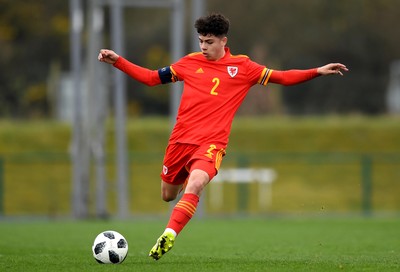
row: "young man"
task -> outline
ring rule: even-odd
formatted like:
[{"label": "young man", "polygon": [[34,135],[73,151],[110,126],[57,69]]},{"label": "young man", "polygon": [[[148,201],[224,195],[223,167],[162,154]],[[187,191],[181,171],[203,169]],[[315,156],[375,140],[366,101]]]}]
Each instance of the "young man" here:
[{"label": "young man", "polygon": [[184,81],[184,88],[175,126],[170,137],[164,158],[161,176],[161,194],[164,201],[173,201],[183,189],[182,197],[173,210],[168,223],[164,232],[150,251],[149,256],[157,260],[172,248],[176,237],[193,216],[196,210],[200,195],[205,187],[217,173],[226,149],[231,126],[235,113],[241,104],[251,86],[258,84],[265,85],[269,82],[284,85],[295,85],[322,75],[341,74],[348,70],[345,65],[338,63],[333,63],[317,68],[306,70],[293,70],[281,71],[273,70],[254,62],[244,55],[231,55],[230,50],[226,47],[229,20],[219,13],[199,18],[195,23],[195,27],[199,35],[200,52],[190,54],[182,58],[172,65],[156,70],[150,70],[136,65],[128,61],[111,50],[101,49],[98,58],[99,60],[113,65],[136,80],[150,86],[180,81]]}]

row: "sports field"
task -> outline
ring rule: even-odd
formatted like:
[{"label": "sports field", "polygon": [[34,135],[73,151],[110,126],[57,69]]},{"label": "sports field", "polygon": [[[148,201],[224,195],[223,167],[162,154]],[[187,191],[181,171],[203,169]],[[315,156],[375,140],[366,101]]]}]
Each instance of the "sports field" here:
[{"label": "sports field", "polygon": [[[25,221],[2,221],[0,225],[0,263],[1,271],[80,271],[84,272],[95,271],[218,271],[383,271],[400,271],[400,218],[327,217],[237,218],[203,219],[195,218],[179,236],[172,251],[158,261],[154,261],[146,256],[164,226],[166,219],[134,219],[126,221]],[[92,258],[91,251],[92,242],[98,233],[108,229],[117,230],[125,236],[129,244],[129,253],[124,263],[117,265],[100,265]]]}]

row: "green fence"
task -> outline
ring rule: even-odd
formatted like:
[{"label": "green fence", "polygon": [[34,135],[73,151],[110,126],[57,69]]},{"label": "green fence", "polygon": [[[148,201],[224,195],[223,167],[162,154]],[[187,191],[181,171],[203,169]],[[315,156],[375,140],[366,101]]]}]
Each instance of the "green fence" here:
[{"label": "green fence", "polygon": [[[278,174],[271,186],[271,204],[267,207],[260,207],[257,201],[261,185],[256,183],[238,183],[234,184],[224,183],[221,188],[222,192],[221,198],[222,206],[214,207],[209,197],[215,184],[211,183],[206,190],[202,206],[206,214],[226,214],[249,213],[253,214],[276,213],[361,213],[367,215],[380,212],[400,212],[400,154],[378,153],[357,154],[353,153],[263,153],[257,152],[239,153],[231,152],[224,159],[222,168],[250,168],[254,169],[267,168],[272,169]],[[0,213],[6,216],[25,215],[65,216],[71,214],[71,167],[69,155],[65,153],[26,153],[6,156],[0,159]],[[129,164],[130,194],[130,210],[131,214],[164,214],[169,210],[169,206],[160,200],[160,180],[159,176],[163,153],[138,153],[130,153]],[[115,166],[111,155],[106,167],[107,175],[107,197],[108,209],[111,214],[116,211]],[[95,181],[91,179],[90,186],[94,192]],[[89,201],[94,208],[92,192]]]},{"label": "green fence", "polygon": [[4,213],[4,205],[3,207],[4,201],[4,188],[3,190],[4,184],[4,179],[3,166],[4,164],[2,158],[0,158],[0,215],[3,215]]},{"label": "green fence", "polygon": [[[332,200],[336,204],[332,212],[343,211],[359,211],[368,216],[374,211],[400,211],[400,200],[396,196],[400,191],[400,154],[376,153],[363,154],[347,153],[262,153],[252,152],[250,153],[230,153],[228,158],[223,163],[229,167],[268,167],[277,171],[277,177],[271,190],[279,190],[278,196],[284,198],[286,194],[295,197],[297,187],[301,184],[308,188],[304,195],[308,195],[321,205],[321,209],[330,208],[322,206],[327,202],[321,194],[331,194]],[[249,184],[237,184],[237,204],[248,206],[249,198]],[[284,212],[284,209],[274,208],[270,211],[278,210]],[[301,197],[297,197],[293,202],[299,201]],[[293,185],[292,189],[284,183]],[[243,210],[243,207],[238,207],[238,210]],[[301,188],[299,194],[303,193]],[[317,211],[314,206],[312,210]],[[300,212],[300,209],[293,209]],[[341,206],[344,203],[348,205]],[[303,208],[309,211],[311,209]]]}]

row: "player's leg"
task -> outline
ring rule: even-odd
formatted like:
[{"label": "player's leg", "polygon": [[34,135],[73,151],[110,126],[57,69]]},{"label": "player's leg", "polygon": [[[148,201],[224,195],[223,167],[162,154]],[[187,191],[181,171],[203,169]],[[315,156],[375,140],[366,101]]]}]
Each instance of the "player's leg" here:
[{"label": "player's leg", "polygon": [[[193,154],[187,165],[190,173],[184,193],[181,199],[175,206],[171,214],[170,219],[163,234],[159,238],[149,254],[153,259],[157,260],[172,248],[176,237],[191,219],[196,211],[200,196],[204,188],[215,175],[225,153],[224,149],[216,149],[214,144],[213,146],[213,150],[210,151],[210,147],[199,147]],[[179,192],[175,190],[165,193],[172,197],[171,194],[176,197]],[[172,189],[167,184],[164,188],[165,190]],[[207,156],[211,153],[212,151],[212,156]]]},{"label": "player's leg", "polygon": [[[183,195],[173,209],[168,223],[165,230],[151,250],[149,256],[156,260],[159,259],[173,247],[176,237],[192,218],[196,211],[200,196],[204,188],[209,182],[209,174],[205,171],[201,169],[197,169],[197,167],[203,168],[202,161],[198,161],[198,164],[194,163],[187,182],[187,186]],[[207,162],[206,163],[211,170],[215,172],[215,169],[209,166],[214,164]]]},{"label": "player's leg", "polygon": [[209,182],[209,174],[205,171],[201,169],[193,169],[190,174],[187,184],[187,186],[181,198],[177,203],[173,209],[171,214],[170,219],[166,227],[166,232],[171,232],[174,236],[178,235],[190,220],[196,212],[200,196],[204,188]]},{"label": "player's leg", "polygon": [[[192,170],[189,177],[185,190],[185,194],[194,194],[200,197],[201,194],[206,185],[208,184],[210,180],[209,175],[205,170],[199,169],[198,169],[194,167],[195,169]],[[215,171],[214,168],[213,171]]]},{"label": "player's leg", "polygon": [[210,146],[200,146],[193,154],[187,165],[190,173],[184,193],[181,199],[175,206],[170,217],[169,223],[167,224],[166,231],[171,232],[175,237],[179,234],[196,212],[200,196],[206,186],[217,173],[223,157],[225,154],[225,148],[218,148],[214,145]]},{"label": "player's leg", "polygon": [[[157,240],[155,244],[149,253],[149,256],[156,260],[160,258],[173,247],[175,239],[176,233],[175,235],[170,231],[165,231]],[[174,200],[182,189],[182,184],[176,185],[163,181],[161,181],[161,191],[162,199],[167,202]]]},{"label": "player's leg", "polygon": [[[178,202],[173,209],[168,223],[164,232],[158,239],[153,247],[150,251],[149,256],[155,260],[159,259],[173,247],[175,240],[175,238],[190,220],[196,211],[199,200],[199,196],[206,185],[209,181],[209,175],[205,171],[198,169],[194,169],[190,174],[185,191],[182,197]],[[172,186],[173,192],[167,192],[165,193],[172,197],[172,193],[178,194],[180,191],[173,187]],[[171,189],[171,186],[167,183],[163,181],[163,190]]]},{"label": "player's leg", "polygon": [[[191,154],[197,147],[193,145],[179,144],[172,144],[167,147],[163,163],[163,167],[161,175],[161,195],[163,200],[168,202],[176,199],[185,184],[185,181],[188,179],[189,173],[186,167],[187,161]],[[149,256],[156,260],[157,260],[172,248],[175,239],[176,233],[167,230],[157,239],[156,243],[150,251]]]},{"label": "player's leg", "polygon": [[168,183],[168,182],[161,181],[161,194],[162,198],[164,201],[169,202],[175,200],[178,195],[182,189],[183,184],[176,185]]}]

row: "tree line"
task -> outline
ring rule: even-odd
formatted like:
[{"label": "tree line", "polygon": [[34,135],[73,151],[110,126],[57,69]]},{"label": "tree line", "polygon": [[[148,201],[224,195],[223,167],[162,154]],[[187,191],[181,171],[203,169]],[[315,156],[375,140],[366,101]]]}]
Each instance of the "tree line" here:
[{"label": "tree line", "polygon": [[[339,0],[335,1],[313,0],[249,0],[244,4],[242,0],[210,1],[206,2],[207,12],[216,11],[224,13],[231,21],[228,44],[233,54],[245,54],[273,69],[310,68],[334,61],[345,63],[351,71],[342,78],[332,77],[306,83],[293,87],[270,86],[251,90],[239,114],[346,114],[350,113],[371,114],[383,114],[387,111],[385,101],[390,62],[400,58],[400,36],[398,32],[400,13],[400,0]],[[0,0],[0,108],[0,118],[50,118],[54,109],[49,90],[49,75],[57,69],[62,73],[69,71],[69,1],[29,0]],[[125,57],[141,65],[155,69],[170,64],[169,10],[128,8],[124,11],[125,19]],[[168,87],[149,88],[128,80],[128,111],[130,115],[168,114]],[[186,52],[190,52],[191,35],[194,30],[193,23],[188,20],[185,27],[186,39]],[[87,32],[83,35],[85,59],[93,56],[86,56]],[[186,10],[190,14],[190,1],[186,1]],[[105,37],[110,35],[107,22]],[[109,47],[106,39],[103,47]]]}]

